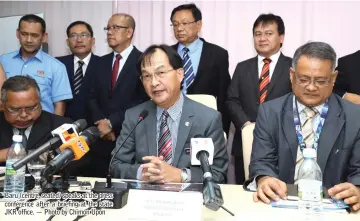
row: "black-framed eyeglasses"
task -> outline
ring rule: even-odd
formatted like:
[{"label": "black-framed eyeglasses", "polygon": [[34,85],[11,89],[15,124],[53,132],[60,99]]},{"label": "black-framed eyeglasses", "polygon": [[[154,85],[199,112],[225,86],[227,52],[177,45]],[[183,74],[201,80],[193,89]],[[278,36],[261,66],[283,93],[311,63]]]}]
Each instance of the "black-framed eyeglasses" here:
[{"label": "black-framed eyeglasses", "polygon": [[153,74],[144,74],[140,76],[140,80],[144,83],[148,83],[152,81],[154,77],[157,79],[163,79],[166,75],[168,73],[171,71],[176,70],[174,69],[170,69],[166,71],[158,71]]},{"label": "black-framed eyeglasses", "polygon": [[171,27],[176,28],[181,27],[179,26],[186,27],[187,27],[194,23],[198,22],[195,20],[196,21],[188,22],[178,23],[174,23],[170,24]]},{"label": "black-framed eyeglasses", "polygon": [[40,104],[37,104],[32,106],[20,108],[9,107],[5,107],[5,110],[10,114],[15,116],[19,116],[24,110],[27,114],[30,114],[36,111],[40,108]]},{"label": "black-framed eyeglasses", "polygon": [[88,33],[84,33],[78,34],[75,33],[71,34],[68,38],[71,40],[77,40],[78,38],[82,39],[86,39],[90,37],[91,35]]},{"label": "black-framed eyeglasses", "polygon": [[297,77],[295,76],[297,75],[293,74],[295,81],[295,83],[303,87],[305,87],[311,84],[311,83],[315,85],[316,87],[320,88],[325,87],[331,84],[332,78],[333,77],[327,78],[314,78],[314,79],[307,77]]},{"label": "black-framed eyeglasses", "polygon": [[119,31],[121,29],[128,29],[129,27],[118,25],[114,25],[105,27],[104,26],[104,30],[107,31],[111,30],[114,31]]}]

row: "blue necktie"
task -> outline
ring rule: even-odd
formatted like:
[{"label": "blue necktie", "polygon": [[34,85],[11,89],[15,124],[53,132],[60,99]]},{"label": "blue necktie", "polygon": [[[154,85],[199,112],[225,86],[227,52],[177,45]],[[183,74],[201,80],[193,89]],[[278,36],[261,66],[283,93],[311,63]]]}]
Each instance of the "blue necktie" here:
[{"label": "blue necktie", "polygon": [[185,95],[187,92],[187,88],[193,83],[195,76],[193,69],[191,60],[189,54],[188,55],[189,49],[185,47],[184,49],[183,47],[183,60],[184,66],[183,64],[184,70],[184,74],[183,87],[183,91]]}]

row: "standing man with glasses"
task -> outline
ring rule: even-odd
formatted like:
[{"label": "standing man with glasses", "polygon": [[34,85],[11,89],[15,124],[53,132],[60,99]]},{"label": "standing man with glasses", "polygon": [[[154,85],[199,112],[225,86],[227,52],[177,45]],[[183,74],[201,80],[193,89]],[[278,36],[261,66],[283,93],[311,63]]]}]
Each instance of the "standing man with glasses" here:
[{"label": "standing man with glasses", "polygon": [[34,78],[40,87],[41,95],[40,101],[44,110],[62,116],[64,115],[66,107],[66,100],[72,99],[72,94],[65,66],[61,62],[50,56],[41,50],[42,43],[46,41],[47,37],[45,21],[41,17],[31,14],[24,16],[20,19],[16,35],[19,40],[21,47],[20,49],[0,56],[0,61],[5,71],[7,78],[18,75],[28,75]]},{"label": "standing man with glasses", "polygon": [[[136,179],[148,182],[165,183],[169,182],[184,183],[196,183],[203,182],[203,173],[201,167],[191,165],[190,156],[190,139],[197,135],[212,138],[214,145],[214,158],[212,166],[213,178],[216,183],[226,183],[226,175],[228,163],[228,156],[226,151],[220,113],[210,108],[191,100],[181,93],[181,83],[184,78],[184,72],[182,58],[168,45],[151,45],[141,57],[137,67],[144,87],[151,100],[130,109],[126,113],[122,131],[117,140],[113,154],[120,148],[119,152],[114,156],[114,160],[111,165],[111,171],[114,177],[125,179]],[[139,124],[121,148],[120,146],[138,120],[140,112],[147,109],[148,115],[144,121]]]},{"label": "standing man with glasses", "polygon": [[229,68],[228,51],[214,44],[207,42],[198,36],[202,27],[202,14],[195,4],[184,4],[173,9],[170,19],[173,29],[175,38],[178,40],[178,43],[172,46],[176,50],[183,60],[185,73],[183,82],[182,83],[182,90],[184,94],[204,94],[213,95],[217,101],[217,109],[222,115],[223,128],[224,132],[228,134],[230,126],[230,120],[225,108],[225,102],[227,90],[231,80],[228,69]]},{"label": "standing man with glasses", "polygon": [[[297,183],[297,176],[300,164],[303,160],[302,149],[307,148],[315,148],[317,152],[317,161],[323,174],[323,186],[327,188],[330,196],[341,199],[355,211],[360,210],[360,107],[332,93],[337,74],[335,70],[336,54],[333,48],[325,42],[310,42],[297,49],[294,55],[292,67],[290,71],[290,78],[293,92],[274,100],[265,103],[260,106],[254,133],[254,139],[250,167],[250,178],[243,186],[252,187],[258,191],[254,193],[254,201],[262,201],[269,204],[271,200],[279,200],[279,198],[286,198],[287,184]],[[248,181],[252,184],[247,186]]]},{"label": "standing man with glasses", "polygon": [[110,159],[110,154],[115,146],[115,140],[121,130],[125,112],[127,109],[140,103],[148,99],[137,73],[136,65],[141,53],[132,43],[135,30],[135,21],[131,15],[119,13],[121,14],[115,14],[110,18],[106,27],[104,28],[107,34],[107,41],[113,52],[100,58],[97,65],[96,73],[93,78],[88,105],[92,121],[96,124],[100,132],[102,139],[98,140],[90,152],[93,157],[92,160],[97,162],[93,169],[95,175],[101,177],[105,177],[107,173],[107,169]]},{"label": "standing man with glasses", "polygon": [[15,134],[23,135],[23,143],[26,143],[26,150],[35,149],[47,142],[52,136],[50,132],[65,123],[71,123],[70,119],[53,114],[43,110],[40,100],[40,88],[34,79],[28,76],[14,76],[5,81],[2,87],[1,94],[1,100],[4,106],[4,111],[0,113],[0,166],[4,166],[8,150],[12,143],[12,136]]},{"label": "standing man with glasses", "polygon": [[233,142],[232,153],[235,158],[235,166],[236,184],[243,184],[245,177],[242,144],[242,138],[241,133],[243,128],[251,124],[254,124],[257,116],[259,104],[283,96],[291,91],[291,87],[289,77],[289,70],[291,66],[291,58],[284,56],[280,50],[284,41],[285,35],[285,28],[284,23],[280,16],[272,14],[261,14],[254,23],[252,32],[253,32],[254,47],[258,55],[257,56],[241,62],[236,67],[228,92],[226,104],[232,122],[234,123],[236,130]]},{"label": "standing man with glasses", "polygon": [[97,66],[98,56],[92,53],[92,48],[95,44],[95,40],[92,27],[87,23],[83,21],[75,21],[68,26],[66,33],[68,38],[67,41],[68,46],[72,54],[67,56],[57,57],[66,67],[70,84],[72,89],[73,99],[67,102],[67,108],[64,116],[70,118],[75,121],[79,119],[87,119],[89,126],[91,122],[86,106],[86,103],[88,98],[91,85],[91,76],[96,74],[95,70]]}]

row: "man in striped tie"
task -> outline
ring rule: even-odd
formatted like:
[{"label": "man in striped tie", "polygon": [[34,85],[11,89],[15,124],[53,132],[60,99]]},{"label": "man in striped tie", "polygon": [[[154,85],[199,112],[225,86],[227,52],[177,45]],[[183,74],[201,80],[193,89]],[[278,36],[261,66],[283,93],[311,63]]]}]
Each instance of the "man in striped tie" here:
[{"label": "man in striped tie", "polygon": [[253,187],[257,190],[254,194],[254,201],[262,201],[269,204],[273,200],[286,199],[287,189],[287,184],[295,184],[300,181],[298,173],[303,157],[303,149],[313,147],[316,151],[316,159],[322,174],[322,186],[326,187],[329,195],[338,199],[343,199],[345,203],[349,205],[354,212],[360,209],[360,107],[332,93],[338,73],[335,69],[336,59],[336,54],[334,50],[329,44],[322,42],[309,42],[297,49],[294,55],[290,76],[293,92],[265,103],[260,107],[254,133],[254,137],[249,174],[249,180],[243,185],[248,188]]},{"label": "man in striped tie", "polygon": [[91,76],[95,74],[95,67],[97,66],[98,56],[92,53],[92,48],[95,44],[95,40],[91,25],[84,21],[75,21],[69,25],[66,31],[67,37],[68,35],[67,43],[72,54],[64,56],[57,57],[66,67],[69,80],[73,94],[73,99],[66,101],[66,106],[65,117],[68,117],[73,120],[86,119],[90,125],[90,118],[86,109],[86,98],[89,93]]},{"label": "man in striped tie", "polygon": [[253,37],[255,50],[257,51],[257,56],[241,62],[237,66],[234,73],[229,89],[226,102],[227,109],[229,110],[230,117],[236,128],[233,144],[232,153],[235,157],[235,164],[236,184],[242,184],[245,179],[242,146],[242,137],[241,135],[242,129],[251,124],[254,124],[256,119],[259,105],[267,101],[277,98],[290,92],[291,88],[289,78],[289,69],[291,66],[291,58],[283,55],[281,49],[285,35],[285,26],[281,17],[273,14],[261,14],[254,23],[253,28]]},{"label": "man in striped tie", "polygon": [[[170,46],[162,45],[153,45],[146,50],[140,58],[141,63],[138,68],[143,85],[151,100],[130,109],[126,113],[122,129],[115,148],[112,154],[116,153],[111,168],[114,176],[125,179],[136,179],[148,182],[164,183],[169,182],[202,182],[203,173],[200,167],[192,165],[190,161],[190,139],[196,135],[212,138],[214,145],[214,155],[212,169],[214,182],[225,183],[228,160],[222,126],[220,113],[212,109],[187,98],[181,91],[180,87],[184,77],[184,72],[182,59]],[[139,120],[139,116],[144,110],[148,110],[148,116],[135,129],[129,138],[125,141],[131,130]]]}]

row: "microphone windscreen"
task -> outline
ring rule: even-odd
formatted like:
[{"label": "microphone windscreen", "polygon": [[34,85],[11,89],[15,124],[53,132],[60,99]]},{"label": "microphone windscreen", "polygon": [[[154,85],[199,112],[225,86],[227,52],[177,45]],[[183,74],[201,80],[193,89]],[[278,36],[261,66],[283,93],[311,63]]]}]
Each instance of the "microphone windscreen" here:
[{"label": "microphone windscreen", "polygon": [[100,133],[98,129],[96,128],[98,127],[93,126],[91,127],[90,127],[85,130],[81,133],[81,137],[82,135],[85,139],[87,144],[90,145],[96,140],[100,137]]},{"label": "microphone windscreen", "polygon": [[80,119],[76,121],[72,124],[74,125],[77,132],[80,133],[82,131],[87,127],[87,123],[85,119]]},{"label": "microphone windscreen", "polygon": [[139,117],[142,121],[143,120],[148,116],[148,110],[144,109],[140,114]]}]

